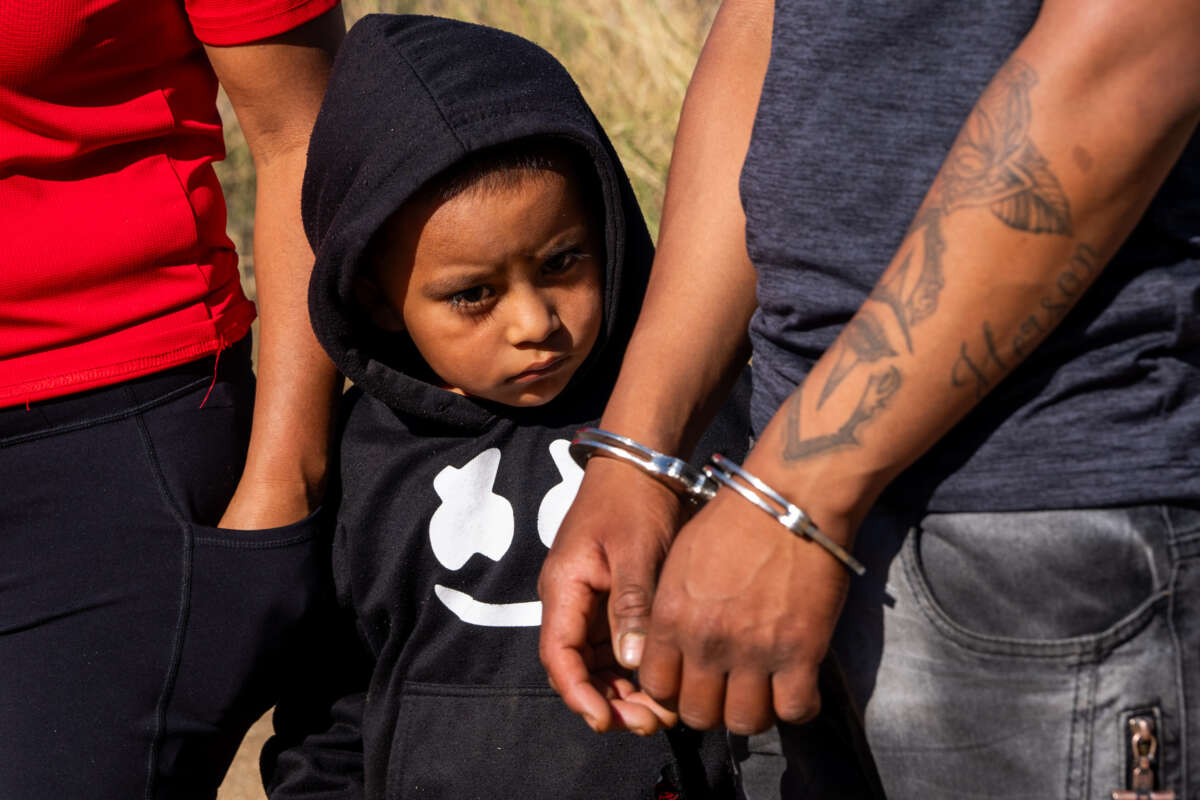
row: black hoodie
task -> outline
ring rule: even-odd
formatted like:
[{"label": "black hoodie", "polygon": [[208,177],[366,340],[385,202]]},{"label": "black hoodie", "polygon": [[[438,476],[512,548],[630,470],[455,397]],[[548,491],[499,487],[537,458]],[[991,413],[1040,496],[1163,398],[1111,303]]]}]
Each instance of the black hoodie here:
[{"label": "black hoodie", "polygon": [[[583,474],[566,452],[574,430],[596,421],[606,402],[642,300],[652,256],[651,242],[630,185],[613,148],[570,77],[548,52],[517,36],[481,26],[430,17],[372,15],[355,24],[341,48],[311,140],[303,194],[303,223],[317,256],[310,288],[310,310],[317,337],[355,387],[348,393],[340,451],[340,501],[333,564],[342,603],[351,609],[373,666],[361,717],[367,797],[608,798],[702,797],[730,791],[723,737],[678,729],[669,736],[595,735],[550,691],[536,651],[541,612],[535,585],[542,561]],[[354,300],[354,276],[364,269],[370,240],[393,212],[431,178],[476,150],[531,136],[556,138],[572,144],[593,165],[603,202],[605,255],[603,326],[594,349],[563,392],[544,407],[520,409],[461,396],[429,383],[407,337],[375,330]],[[316,767],[295,755],[269,779],[276,797],[302,796],[295,787],[322,785]],[[744,453],[747,425],[734,405],[700,449],[722,448],[737,459]]]}]

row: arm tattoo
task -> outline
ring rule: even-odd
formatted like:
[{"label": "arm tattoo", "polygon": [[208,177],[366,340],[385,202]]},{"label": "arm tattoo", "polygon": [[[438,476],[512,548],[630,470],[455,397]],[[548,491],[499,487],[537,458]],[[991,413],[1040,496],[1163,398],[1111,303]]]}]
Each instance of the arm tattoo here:
[{"label": "arm tattoo", "polygon": [[863,311],[850,321],[843,335],[844,341],[830,375],[821,393],[817,406],[819,408],[840,382],[860,363],[872,363],[886,357],[894,357],[898,353],[891,347],[881,322],[869,311]]},{"label": "arm tattoo", "polygon": [[[962,209],[985,209],[1010,229],[1037,234],[1072,235],[1071,209],[1061,183],[1031,139],[1032,115],[1030,91],[1039,79],[1031,65],[1014,58],[999,71],[968,117],[930,191],[929,196],[907,232],[897,257],[867,298],[889,307],[910,354],[914,352],[911,329],[935,314],[945,285],[943,220]],[[1095,271],[1095,252],[1081,244],[1070,268],[1057,279],[1055,291],[1040,299],[1038,308],[1020,325],[1009,353],[1003,353],[990,323],[982,323],[982,344],[972,347],[964,340],[950,373],[952,387],[972,387],[979,398],[1063,316]],[[893,366],[872,374],[852,415],[834,433],[801,439],[799,395],[789,401],[784,460],[792,461],[840,447],[859,445],[855,431],[882,410],[901,385],[901,373]],[[835,363],[817,401],[818,410],[849,375],[865,364],[876,364],[897,356],[880,318],[863,308],[848,324],[842,336]]]},{"label": "arm tattoo", "polygon": [[1028,64],[1014,59],[1000,71],[967,120],[949,155],[935,187],[940,191],[940,204],[948,215],[961,208],[986,207],[1007,226],[1021,231],[1070,235],[1072,231],[1068,200],[1057,178],[1030,139],[1031,109],[1029,90],[1037,81],[1037,74]]},{"label": "arm tattoo", "polygon": [[1018,325],[1009,345],[1010,354],[1002,354],[991,324],[985,321],[981,327],[982,346],[970,347],[966,340],[961,343],[959,355],[952,364],[950,372],[950,385],[955,388],[973,386],[977,399],[982,398],[992,385],[1004,377],[1015,363],[1026,356],[1068,312],[1099,271],[1099,259],[1095,250],[1087,244],[1078,244],[1066,268],[1056,278],[1050,291],[1039,299],[1035,310]]},{"label": "arm tattoo", "polygon": [[[892,311],[904,337],[908,352],[913,352],[910,328],[933,315],[937,307],[938,297],[944,285],[942,258],[945,246],[941,233],[941,212],[935,208],[920,212],[907,234],[903,246],[903,259],[886,272],[868,298],[888,305]],[[913,286],[907,286],[910,267],[915,255],[922,265]]]},{"label": "arm tattoo", "polygon": [[938,297],[944,286],[942,259],[945,246],[941,233],[940,214],[935,211],[920,216],[923,239],[923,263],[917,282],[905,303],[908,325],[916,325],[933,315],[936,310]]},{"label": "arm tattoo", "polygon": [[977,400],[983,397],[991,386],[992,381],[989,375],[995,375],[998,367],[1000,376],[1007,372],[1007,365],[997,352],[994,334],[989,323],[985,321],[982,326],[982,334],[986,346],[984,355],[973,357],[968,351],[968,347],[965,341],[961,344],[960,352],[951,369],[951,386],[958,387],[974,385]]},{"label": "arm tattoo", "polygon": [[890,366],[885,371],[871,376],[854,410],[848,419],[832,434],[820,435],[807,439],[802,438],[800,431],[801,400],[799,391],[794,393],[788,403],[786,434],[783,458],[788,462],[800,460],[841,447],[861,445],[855,435],[858,428],[871,419],[886,406],[901,384],[901,374],[895,366]]}]

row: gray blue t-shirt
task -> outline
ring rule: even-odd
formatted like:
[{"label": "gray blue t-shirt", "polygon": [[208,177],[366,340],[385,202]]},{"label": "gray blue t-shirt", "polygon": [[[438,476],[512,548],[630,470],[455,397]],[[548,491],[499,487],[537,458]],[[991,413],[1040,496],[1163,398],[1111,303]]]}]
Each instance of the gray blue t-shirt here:
[{"label": "gray blue t-shirt", "polygon": [[[849,5],[777,0],[771,58],[740,187],[748,219],[748,248],[758,272],[759,309],[750,325],[755,359],[754,426],[760,430],[863,303],[888,264],[967,115],[988,82],[1024,37],[1039,11],[1036,0],[963,3],[959,0],[863,0]],[[928,453],[895,482],[886,496],[890,504],[944,511],[1067,508],[1200,499],[1200,141],[1195,137],[1128,242],[1051,336]],[[944,280],[954,281],[953,265],[948,263]],[[886,413],[869,425],[889,425]]]}]

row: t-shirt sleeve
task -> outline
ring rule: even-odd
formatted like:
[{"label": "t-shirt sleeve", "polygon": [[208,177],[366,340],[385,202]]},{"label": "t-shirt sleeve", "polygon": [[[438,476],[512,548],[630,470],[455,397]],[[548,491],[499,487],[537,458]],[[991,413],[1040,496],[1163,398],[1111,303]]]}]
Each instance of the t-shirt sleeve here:
[{"label": "t-shirt sleeve", "polygon": [[209,45],[223,46],[249,43],[292,30],[337,6],[341,0],[185,0],[185,5],[193,30],[200,41]]}]

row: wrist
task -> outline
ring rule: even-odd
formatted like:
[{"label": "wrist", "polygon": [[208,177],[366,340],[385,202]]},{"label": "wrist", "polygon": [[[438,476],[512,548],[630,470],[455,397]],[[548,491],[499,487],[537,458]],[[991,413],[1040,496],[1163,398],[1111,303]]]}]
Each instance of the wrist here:
[{"label": "wrist", "polygon": [[[832,539],[844,547],[852,546],[856,530],[890,480],[887,473],[870,469],[863,460],[856,459],[853,453],[832,454],[800,463],[790,462],[782,457],[782,449],[777,441],[764,435],[746,458],[743,467],[762,480],[789,502],[803,509],[816,525]],[[772,432],[769,426],[765,434]]]},{"label": "wrist", "polygon": [[865,568],[836,539],[832,538],[817,526],[808,512],[786,498],[759,477],[721,455],[713,453],[710,464],[704,468],[705,474],[725,488],[731,490],[796,536],[814,542],[853,573],[861,576]]},{"label": "wrist", "polygon": [[602,484],[612,487],[623,496],[638,495],[638,503],[650,503],[666,512],[673,518],[678,516],[685,504],[682,498],[668,487],[637,467],[625,462],[607,458],[591,458],[586,464],[584,482]]},{"label": "wrist", "polygon": [[269,475],[265,476],[244,473],[220,522],[220,527],[241,530],[260,530],[292,524],[312,514],[321,504],[320,492],[312,490],[305,482],[284,479]]},{"label": "wrist", "polygon": [[584,467],[593,458],[611,459],[630,465],[669,489],[680,498],[695,504],[701,504],[712,498],[716,488],[711,476],[683,460],[645,446],[634,440],[606,430],[592,427],[585,427],[578,430],[570,446],[570,453],[579,465]]},{"label": "wrist", "polygon": [[327,480],[327,454],[324,450],[305,453],[283,453],[273,450],[269,454],[262,452],[263,448],[255,448],[252,443],[239,483],[256,485],[269,488],[276,492],[303,495],[311,506],[315,507],[323,498]]},{"label": "wrist", "polygon": [[632,409],[627,414],[614,394],[614,401],[610,401],[604,415],[596,427],[628,438],[648,448],[673,456],[680,457],[684,448],[684,427],[677,422],[681,417],[672,415],[670,410],[656,412],[654,404],[650,403],[640,409]]}]

